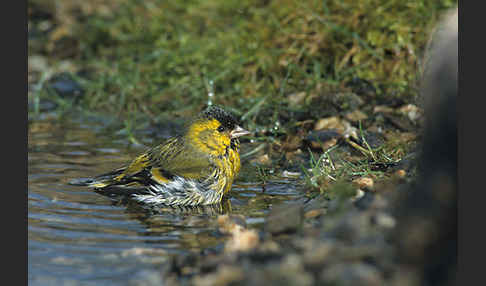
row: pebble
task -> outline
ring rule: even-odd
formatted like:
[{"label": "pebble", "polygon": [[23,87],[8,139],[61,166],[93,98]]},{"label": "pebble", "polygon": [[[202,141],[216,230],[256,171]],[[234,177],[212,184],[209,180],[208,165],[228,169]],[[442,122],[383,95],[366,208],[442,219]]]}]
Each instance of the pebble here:
[{"label": "pebble", "polygon": [[407,174],[405,170],[401,169],[400,169],[396,171],[395,174],[396,175],[401,178],[404,178],[406,175]]},{"label": "pebble", "polygon": [[378,213],[374,218],[377,225],[386,228],[391,228],[395,227],[396,223],[396,220],[391,216],[385,213],[381,212],[382,213]]},{"label": "pebble", "polygon": [[381,275],[376,268],[367,264],[361,263],[354,263],[350,264],[334,264],[329,267],[325,268],[321,275],[321,280],[322,284],[326,285],[355,286],[353,285],[370,286],[377,286],[384,285],[384,281]]},{"label": "pebble", "polygon": [[221,233],[226,234],[231,234],[239,229],[246,229],[247,226],[245,217],[242,215],[231,214],[231,215],[226,214],[224,215],[219,215],[217,219],[218,228]]},{"label": "pebble", "polygon": [[268,216],[265,222],[265,230],[273,234],[290,233],[297,231],[301,227],[303,219],[303,206],[299,204],[281,204],[273,207]]},{"label": "pebble", "polygon": [[301,173],[299,172],[293,172],[285,170],[282,173],[282,177],[289,178],[297,178],[301,176]]},{"label": "pebble", "polygon": [[332,252],[333,248],[333,244],[332,243],[320,242],[315,241],[310,248],[305,251],[303,256],[304,262],[306,265],[313,266],[319,266],[326,262],[330,256]]},{"label": "pebble", "polygon": [[419,108],[415,105],[411,104],[407,104],[399,108],[398,111],[403,114],[407,115],[410,120],[415,122],[416,121],[422,116],[422,112],[420,108]]},{"label": "pebble", "polygon": [[372,192],[364,192],[364,196],[359,199],[355,201],[355,206],[360,210],[364,210],[369,208],[372,204],[374,200],[375,194]]},{"label": "pebble", "polygon": [[341,134],[343,133],[346,128],[343,122],[336,116],[332,116],[334,117],[323,118],[319,119],[315,124],[314,126],[314,130],[324,130],[331,129],[335,130]]},{"label": "pebble", "polygon": [[394,111],[394,109],[390,107],[383,105],[378,105],[380,106],[375,106],[373,110],[373,113],[393,113]]},{"label": "pebble", "polygon": [[364,197],[365,193],[363,190],[359,189],[357,189],[356,194],[355,196],[351,197],[351,202],[355,202],[363,197]]},{"label": "pebble", "polygon": [[373,187],[374,183],[373,179],[368,177],[359,177],[361,178],[354,179],[353,182],[361,188],[369,188],[371,189]]},{"label": "pebble", "polygon": [[367,119],[368,117],[366,114],[359,110],[355,110],[351,112],[346,114],[345,117],[345,118],[349,120],[349,121],[356,122]]},{"label": "pebble", "polygon": [[196,276],[192,281],[194,285],[201,286],[222,286],[237,282],[243,280],[244,276],[243,270],[240,268],[235,266],[231,266],[221,265],[216,272],[203,276]]},{"label": "pebble", "polygon": [[360,77],[353,77],[351,80],[346,83],[346,86],[351,88],[356,94],[361,95],[372,95],[376,94],[376,90],[371,82],[367,80],[359,78]]},{"label": "pebble", "polygon": [[379,133],[366,130],[362,133],[358,133],[358,143],[362,146],[366,148],[367,148],[366,144],[363,142],[363,138],[361,137],[364,137],[364,139],[372,149],[375,149],[380,147],[385,143],[385,139],[383,135]]},{"label": "pebble", "polygon": [[305,92],[297,92],[299,93],[295,93],[288,95],[288,100],[290,104],[291,105],[295,105],[293,106],[299,105],[305,100],[307,93]]},{"label": "pebble", "polygon": [[259,238],[258,234],[254,229],[250,230],[246,229],[236,228],[236,230],[232,232],[232,237],[225,245],[225,251],[230,252],[246,252],[251,250],[257,247],[259,243]]},{"label": "pebble", "polygon": [[79,83],[74,80],[70,74],[66,73],[61,73],[53,76],[48,82],[48,86],[54,90],[59,96],[64,97],[78,98],[84,96],[84,90]]},{"label": "pebble", "polygon": [[359,96],[354,93],[350,92],[340,92],[342,93],[337,93],[333,96],[331,98],[331,102],[342,110],[354,110],[358,108],[362,105],[364,104],[364,100]]},{"label": "pebble", "polygon": [[304,217],[307,219],[313,218],[323,215],[321,214],[325,214],[325,210],[323,209],[313,209],[315,210],[311,210],[305,213]]},{"label": "pebble", "polygon": [[342,137],[341,133],[334,129],[330,129],[328,130],[321,130],[311,131],[310,134],[306,137],[306,141],[310,142],[311,146],[314,148],[321,148],[324,150],[326,150],[331,147],[335,145],[338,141],[338,139]]}]

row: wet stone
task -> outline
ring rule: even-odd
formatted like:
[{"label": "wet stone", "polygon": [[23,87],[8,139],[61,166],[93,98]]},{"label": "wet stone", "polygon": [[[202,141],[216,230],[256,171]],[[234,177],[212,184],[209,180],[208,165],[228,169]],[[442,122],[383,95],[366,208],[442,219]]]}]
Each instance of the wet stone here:
[{"label": "wet stone", "polygon": [[345,115],[346,119],[353,122],[359,122],[359,121],[367,119],[368,117],[365,113],[359,110],[355,110],[351,112],[350,112]]},{"label": "wet stone", "polygon": [[348,93],[338,93],[332,96],[331,98],[331,102],[337,107],[342,110],[354,110],[358,108],[362,105],[364,104],[364,100],[354,93],[350,92]]},{"label": "wet stone", "polygon": [[265,222],[265,230],[275,235],[285,233],[292,233],[298,231],[301,227],[303,219],[303,206],[299,204],[281,204],[273,207]]},{"label": "wet stone", "polygon": [[38,105],[36,107],[36,104],[34,100],[29,99],[28,104],[29,111],[30,110],[36,110],[37,107],[39,112],[47,112],[55,110],[58,106],[58,104],[48,99],[39,99]]},{"label": "wet stone", "polygon": [[317,149],[327,150],[329,148],[337,144],[339,139],[342,137],[341,133],[334,129],[329,129],[331,130],[322,130],[312,131],[305,139],[306,142],[309,143],[312,148]]},{"label": "wet stone", "polygon": [[411,104],[407,104],[399,108],[398,111],[399,112],[407,116],[413,122],[414,122],[421,118],[422,116],[423,111],[415,105]]},{"label": "wet stone", "polygon": [[354,203],[356,207],[360,210],[364,210],[369,208],[372,204],[374,200],[375,196],[375,194],[371,192],[365,192],[364,196],[359,199]]},{"label": "wet stone", "polygon": [[319,119],[315,124],[314,129],[315,130],[332,130],[338,132],[342,134],[346,128],[345,124],[343,122],[340,118],[336,116],[331,116],[333,117],[327,117]]},{"label": "wet stone", "polygon": [[279,263],[273,263],[254,268],[246,274],[247,280],[243,285],[260,285],[264,286],[269,285],[278,285],[299,286],[314,285],[314,279],[312,275],[305,271],[301,257],[294,254],[289,254],[282,259]]},{"label": "wet stone", "polygon": [[383,117],[387,120],[386,121],[398,129],[402,131],[406,131],[406,132],[410,131],[414,131],[416,128],[412,123],[409,118],[405,116],[401,116],[387,113],[383,113]]},{"label": "wet stone", "polygon": [[332,254],[333,248],[334,247],[332,243],[326,242],[316,241],[312,241],[305,251],[303,255],[304,262],[307,266],[312,267],[320,267],[329,259]]},{"label": "wet stone", "polygon": [[216,272],[203,276],[196,276],[192,281],[194,285],[203,286],[208,286],[227,285],[231,283],[235,283],[240,281],[244,279],[244,274],[241,268],[234,266],[229,266],[221,265]]},{"label": "wet stone", "polygon": [[225,252],[236,252],[240,251],[244,252],[249,251],[256,248],[259,244],[259,236],[256,230],[250,229],[252,230],[238,228],[231,234],[233,235],[231,239],[226,242],[225,247]]},{"label": "wet stone", "polygon": [[315,210],[311,210],[305,213],[305,215],[304,215],[306,219],[310,219],[318,217],[324,214],[325,214],[326,211],[323,209],[313,209]]},{"label": "wet stone", "polygon": [[229,234],[234,232],[237,228],[245,229],[246,227],[246,221],[244,216],[242,215],[233,215],[224,214],[226,215],[222,215],[218,216],[217,221],[220,233]]},{"label": "wet stone", "polygon": [[312,142],[316,142],[323,143],[333,139],[337,139],[341,137],[341,135],[337,130],[333,129],[328,129],[330,130],[320,130],[311,132],[306,138],[307,141]]},{"label": "wet stone", "polygon": [[365,140],[371,148],[374,149],[378,148],[384,144],[385,142],[384,136],[382,134],[375,132],[365,130],[363,133],[364,141],[360,133],[358,135],[358,143],[362,146],[367,147],[366,146],[364,142]]},{"label": "wet stone", "polygon": [[67,73],[61,73],[53,76],[47,83],[47,87],[52,90],[61,97],[66,98],[81,98],[84,94],[84,90],[79,83],[75,81],[71,75]]},{"label": "wet stone", "polygon": [[407,172],[409,172],[414,168],[415,168],[417,160],[417,153],[415,152],[413,152],[408,154],[400,160],[394,168],[396,170],[403,170]]},{"label": "wet stone", "polygon": [[376,94],[376,90],[372,83],[370,81],[357,77],[353,77],[351,80],[346,83],[346,86],[352,89],[356,94],[361,95],[372,95]]},{"label": "wet stone", "polygon": [[370,265],[362,263],[355,263],[351,264],[335,264],[328,267],[322,272],[320,281],[325,285],[333,285],[352,286],[356,285],[371,286],[375,286],[384,285],[384,281],[382,276],[378,270],[374,267]]},{"label": "wet stone", "polygon": [[361,177],[354,180],[353,181],[357,186],[363,189],[366,188],[372,188],[374,184],[374,182],[372,178],[366,177]]}]

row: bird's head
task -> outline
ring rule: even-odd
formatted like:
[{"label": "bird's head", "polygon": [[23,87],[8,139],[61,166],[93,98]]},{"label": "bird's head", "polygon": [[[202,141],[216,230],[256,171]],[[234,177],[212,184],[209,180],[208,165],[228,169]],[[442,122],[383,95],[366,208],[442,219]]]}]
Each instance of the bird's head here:
[{"label": "bird's head", "polygon": [[210,106],[196,117],[196,119],[191,122],[186,135],[187,138],[194,146],[202,151],[215,156],[223,155],[226,151],[227,147],[238,145],[238,137],[249,134],[249,132],[241,127],[235,117],[221,108],[216,106]]}]

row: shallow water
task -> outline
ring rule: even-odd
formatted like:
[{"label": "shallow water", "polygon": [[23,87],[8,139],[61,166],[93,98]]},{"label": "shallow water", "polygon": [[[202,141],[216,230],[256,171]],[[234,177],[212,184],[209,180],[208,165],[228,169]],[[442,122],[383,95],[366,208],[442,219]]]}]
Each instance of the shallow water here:
[{"label": "shallow water", "polygon": [[[66,184],[73,178],[88,177],[108,171],[124,164],[136,155],[144,151],[146,146],[132,146],[126,136],[106,127],[102,121],[78,119],[61,123],[53,118],[29,123],[28,146],[28,275],[29,285],[126,285],[151,276],[146,271],[156,272],[170,255],[177,255],[185,252],[222,247],[226,238],[217,232],[216,218],[219,214],[230,213],[245,215],[247,224],[255,228],[262,228],[264,216],[274,204],[304,199],[303,195],[296,187],[296,181],[276,177],[266,182],[264,190],[257,177],[255,167],[244,159],[242,171],[235,182],[227,200],[222,204],[211,208],[187,209],[146,209],[134,204],[128,204],[96,193],[88,188],[73,186]],[[161,139],[146,135],[138,139],[148,147]],[[252,146],[243,146],[243,151],[248,150]]]}]

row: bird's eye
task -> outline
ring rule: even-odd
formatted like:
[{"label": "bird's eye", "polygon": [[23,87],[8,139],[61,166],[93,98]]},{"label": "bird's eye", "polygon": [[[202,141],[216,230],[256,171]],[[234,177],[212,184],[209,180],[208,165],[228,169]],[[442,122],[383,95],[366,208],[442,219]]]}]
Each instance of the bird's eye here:
[{"label": "bird's eye", "polygon": [[225,130],[224,126],[220,125],[217,129],[217,131],[222,132]]}]

